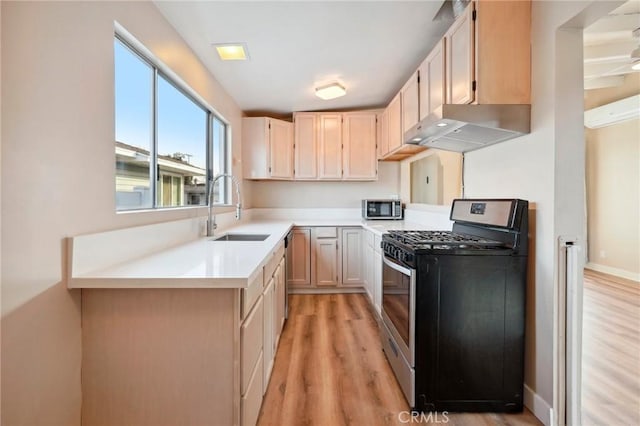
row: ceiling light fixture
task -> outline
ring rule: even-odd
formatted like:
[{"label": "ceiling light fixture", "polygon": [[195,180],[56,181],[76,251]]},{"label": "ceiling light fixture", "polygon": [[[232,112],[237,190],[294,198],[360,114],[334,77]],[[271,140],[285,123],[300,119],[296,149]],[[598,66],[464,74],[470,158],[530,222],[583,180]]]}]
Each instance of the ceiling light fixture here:
[{"label": "ceiling light fixture", "polygon": [[228,60],[244,60],[248,59],[248,50],[245,43],[222,43],[220,44],[214,44],[214,45],[221,60],[227,61]]},{"label": "ceiling light fixture", "polygon": [[315,91],[316,96],[324,100],[328,100],[337,98],[346,95],[346,90],[343,86],[336,82],[330,84],[316,88]]}]

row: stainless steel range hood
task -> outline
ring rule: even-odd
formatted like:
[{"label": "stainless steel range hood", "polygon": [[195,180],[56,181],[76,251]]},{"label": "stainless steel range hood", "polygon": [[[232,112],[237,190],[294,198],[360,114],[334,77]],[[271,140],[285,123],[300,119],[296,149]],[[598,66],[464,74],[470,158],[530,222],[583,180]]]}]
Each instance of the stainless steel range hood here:
[{"label": "stainless steel range hood", "polygon": [[530,133],[530,118],[531,106],[527,104],[493,104],[489,105],[467,104],[461,105],[445,104],[435,112],[431,114],[405,133],[404,138],[405,143],[416,144],[432,148],[458,152],[467,152]]}]

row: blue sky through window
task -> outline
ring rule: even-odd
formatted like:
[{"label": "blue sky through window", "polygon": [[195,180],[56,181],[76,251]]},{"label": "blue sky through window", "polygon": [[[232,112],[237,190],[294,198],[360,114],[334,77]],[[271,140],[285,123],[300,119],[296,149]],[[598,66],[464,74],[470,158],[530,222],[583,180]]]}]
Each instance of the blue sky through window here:
[{"label": "blue sky through window", "polygon": [[152,142],[152,111],[153,69],[137,57],[119,41],[115,40],[114,46],[115,52],[115,135],[117,141],[145,149],[149,152]]},{"label": "blue sky through window", "polygon": [[184,160],[195,166],[206,169],[206,141],[207,113],[161,76],[158,80],[158,155],[171,155],[175,153],[188,154]]},{"label": "blue sky through window", "polygon": [[[115,51],[116,137],[117,141],[142,148],[149,151],[152,143],[152,115],[153,69],[138,57],[117,39],[114,46]],[[176,153],[188,154],[185,160],[198,167],[206,168],[206,142],[207,112],[200,107],[161,76],[158,77],[158,155],[172,155]]]}]

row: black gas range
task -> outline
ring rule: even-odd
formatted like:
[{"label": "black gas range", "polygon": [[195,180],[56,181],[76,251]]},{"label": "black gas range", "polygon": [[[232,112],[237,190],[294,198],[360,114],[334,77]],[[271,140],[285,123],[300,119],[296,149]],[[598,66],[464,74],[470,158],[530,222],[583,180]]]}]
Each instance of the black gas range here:
[{"label": "black gas range", "polygon": [[382,236],[383,264],[382,343],[386,354],[411,407],[420,411],[521,411],[523,390],[525,301],[528,245],[528,201],[516,199],[459,199],[453,201],[450,217],[454,222],[452,231],[390,231]]}]

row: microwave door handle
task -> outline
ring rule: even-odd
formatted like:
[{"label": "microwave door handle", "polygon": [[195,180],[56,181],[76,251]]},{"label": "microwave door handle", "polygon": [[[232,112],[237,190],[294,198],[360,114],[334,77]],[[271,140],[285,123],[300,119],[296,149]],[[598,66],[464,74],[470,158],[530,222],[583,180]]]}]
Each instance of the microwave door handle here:
[{"label": "microwave door handle", "polygon": [[396,216],[396,203],[392,201],[392,214],[392,218],[395,218]]}]

